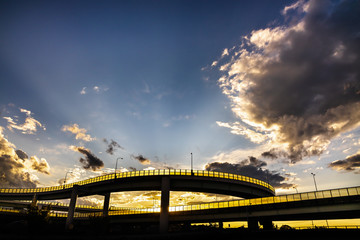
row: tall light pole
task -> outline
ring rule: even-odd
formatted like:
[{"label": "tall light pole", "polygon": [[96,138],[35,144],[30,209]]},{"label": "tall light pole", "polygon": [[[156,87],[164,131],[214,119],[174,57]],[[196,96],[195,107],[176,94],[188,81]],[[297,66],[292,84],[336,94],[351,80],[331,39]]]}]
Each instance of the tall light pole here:
[{"label": "tall light pole", "polygon": [[191,175],[193,175],[193,155],[191,152]]},{"label": "tall light pole", "polygon": [[316,174],[312,173],[311,173],[313,177],[315,187],[316,191],[318,191],[316,182],[315,177]]},{"label": "tall light pole", "polygon": [[298,189],[296,187],[292,187],[296,190],[297,194],[298,194]]},{"label": "tall light pole", "polygon": [[64,181],[63,188],[65,188],[65,187],[67,176],[68,173],[72,173],[72,171],[67,171],[69,172],[66,172]]},{"label": "tall light pole", "polygon": [[116,160],[115,171],[115,180],[116,178],[117,164],[119,159],[124,159],[122,157],[118,157]]}]

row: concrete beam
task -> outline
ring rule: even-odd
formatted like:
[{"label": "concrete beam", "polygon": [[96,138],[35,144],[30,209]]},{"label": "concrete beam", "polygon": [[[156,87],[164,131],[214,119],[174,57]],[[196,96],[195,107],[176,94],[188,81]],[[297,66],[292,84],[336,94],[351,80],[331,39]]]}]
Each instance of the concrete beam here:
[{"label": "concrete beam", "polygon": [[79,185],[74,185],[72,189],[71,198],[69,206],[68,215],[66,221],[65,229],[68,231],[73,229],[73,221],[75,209],[77,199],[78,195],[78,191]]},{"label": "concrete beam", "polygon": [[160,233],[164,233],[168,232],[169,220],[169,207],[170,187],[170,177],[168,176],[163,176],[161,180],[161,197],[160,216],[160,220],[159,229]]}]

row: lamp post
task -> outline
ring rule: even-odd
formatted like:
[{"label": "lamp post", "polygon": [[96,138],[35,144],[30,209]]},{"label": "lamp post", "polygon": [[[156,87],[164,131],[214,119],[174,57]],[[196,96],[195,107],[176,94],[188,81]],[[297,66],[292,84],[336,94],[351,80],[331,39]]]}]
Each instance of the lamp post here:
[{"label": "lamp post", "polygon": [[292,187],[296,190],[297,194],[298,194],[298,189],[296,187]]},{"label": "lamp post", "polygon": [[316,174],[312,173],[311,173],[313,177],[315,187],[316,191],[318,191],[316,182],[315,177]]},{"label": "lamp post", "polygon": [[65,188],[65,187],[67,176],[68,173],[72,173],[72,171],[67,171],[69,172],[66,172],[64,181],[63,188]]},{"label": "lamp post", "polygon": [[116,160],[115,171],[115,180],[116,178],[117,164],[119,159],[124,159],[122,157],[118,157]]},{"label": "lamp post", "polygon": [[191,152],[191,175],[193,175],[193,155]]}]

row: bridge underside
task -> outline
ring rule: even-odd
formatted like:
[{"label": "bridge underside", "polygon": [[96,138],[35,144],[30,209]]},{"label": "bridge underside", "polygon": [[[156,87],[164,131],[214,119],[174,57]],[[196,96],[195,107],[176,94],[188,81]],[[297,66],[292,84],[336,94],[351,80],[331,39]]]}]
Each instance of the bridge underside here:
[{"label": "bridge underside", "polygon": [[157,190],[161,192],[160,232],[166,232],[168,227],[169,217],[169,199],[170,191],[183,191],[200,192],[222,194],[247,198],[251,198],[273,196],[275,192],[263,182],[257,180],[249,181],[252,178],[247,178],[248,182],[240,180],[237,178],[228,178],[201,176],[192,174],[184,175],[179,175],[153,175],[130,177],[112,178],[91,182],[84,185],[74,185],[70,188],[59,189],[52,191],[47,191],[35,193],[15,192],[8,192],[4,194],[0,194],[0,199],[5,200],[33,200],[33,202],[39,200],[53,200],[70,198],[70,202],[66,224],[66,228],[70,229],[73,224],[73,220],[77,198],[80,197],[94,195],[101,195],[105,196],[103,213],[104,217],[108,215],[110,196],[111,192],[138,191]]},{"label": "bridge underside", "polygon": [[[222,194],[246,198],[252,198],[259,197],[272,196],[275,194],[270,190],[261,186],[245,182],[240,182],[236,180],[216,178],[191,176],[167,176],[170,180],[170,191],[183,191],[200,192]],[[94,195],[105,195],[111,192],[136,191],[161,191],[162,176],[145,176],[147,177],[124,178],[115,179],[104,182],[98,182],[82,186],[78,186],[78,197]],[[50,200],[67,199],[71,198],[72,188],[57,191],[36,193],[37,200]],[[25,193],[21,194],[6,194],[0,196],[0,199],[5,200],[32,200],[34,196],[34,193]]]},{"label": "bridge underside", "polygon": [[[340,219],[360,218],[360,199],[358,196],[355,198],[339,198],[334,201],[333,199],[311,200],[300,202],[269,204],[254,206],[225,208],[178,212],[170,212],[169,217],[169,221],[173,223],[178,223],[189,222],[193,223],[202,222],[215,222],[238,221],[244,221],[255,220],[260,222],[273,221],[304,220]],[[155,223],[157,218],[155,217],[160,213],[152,213],[150,214],[146,214],[112,216],[109,220],[113,223]]]},{"label": "bridge underside", "polygon": [[[300,220],[360,218],[360,188],[356,187],[336,190],[329,190],[274,197],[273,188],[265,183],[257,180],[247,180],[243,178],[229,178],[190,175],[158,175],[136,176],[132,173],[132,177],[110,178],[111,174],[97,179],[84,180],[83,185],[71,185],[62,189],[58,187],[50,188],[52,190],[35,193],[27,193],[20,189],[15,191],[3,190],[0,196],[1,200],[32,200],[34,204],[39,200],[52,200],[70,198],[66,223],[66,229],[72,229],[76,203],[78,197],[94,195],[104,195],[104,202],[102,216],[107,217],[110,223],[115,224],[149,223],[158,224],[160,232],[167,232],[169,223],[214,222],[237,221],[248,221],[248,227],[257,227],[259,222],[268,227],[272,225],[270,221],[285,220]],[[161,191],[161,200],[160,213],[148,213],[119,215],[113,216],[109,211],[110,193],[128,191],[146,191],[153,190]],[[186,191],[222,194],[246,198],[258,198],[251,200],[242,200],[243,204],[223,206],[219,204],[218,207],[199,210],[194,210],[200,208],[192,208],[179,212],[169,212],[169,199],[170,191]]]}]

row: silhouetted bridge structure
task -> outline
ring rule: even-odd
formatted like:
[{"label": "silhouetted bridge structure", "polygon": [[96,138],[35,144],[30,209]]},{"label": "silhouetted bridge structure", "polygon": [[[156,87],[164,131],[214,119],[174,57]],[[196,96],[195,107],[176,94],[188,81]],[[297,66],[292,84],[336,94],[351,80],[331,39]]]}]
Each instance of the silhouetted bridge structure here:
[{"label": "silhouetted bridge structure", "polygon": [[[52,210],[69,211],[65,213],[50,213],[50,217],[66,217],[66,228],[71,227],[74,218],[85,219],[91,216],[108,217],[111,223],[128,224],[159,223],[160,232],[166,232],[170,223],[222,222],[231,221],[247,221],[249,228],[256,229],[259,222],[266,228],[271,228],[273,220],[283,220],[347,219],[360,217],[360,187],[346,188],[304,193],[276,196],[273,187],[267,183],[260,180],[240,175],[218,172],[191,170],[167,170],[136,171],[105,175],[66,185],[42,188],[0,189],[0,205],[19,208],[30,203],[16,202],[12,200],[30,200],[44,204],[39,200],[53,200],[70,198],[70,204],[61,206],[58,204],[50,203]],[[122,191],[138,191],[142,190],[161,190],[161,208],[135,209],[124,208],[109,211],[110,193]],[[170,191],[185,191],[215,193],[241,197],[247,199],[221,202],[215,202],[183,206],[169,206],[169,197]],[[77,196],[88,196],[90,195],[105,195],[103,208],[76,206]],[[20,210],[2,210],[20,214]]]}]

